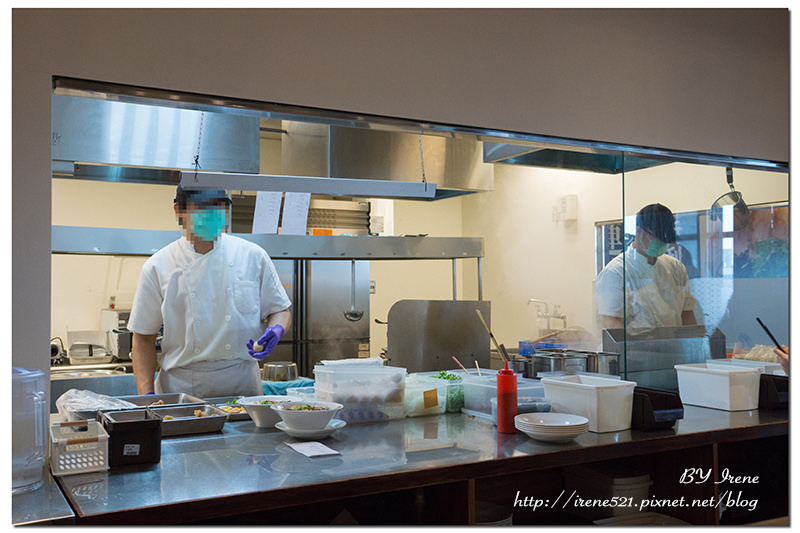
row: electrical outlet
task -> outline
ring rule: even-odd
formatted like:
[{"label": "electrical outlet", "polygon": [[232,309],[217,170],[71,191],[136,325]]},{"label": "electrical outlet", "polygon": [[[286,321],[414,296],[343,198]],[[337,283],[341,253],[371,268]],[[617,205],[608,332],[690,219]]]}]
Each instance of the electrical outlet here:
[{"label": "electrical outlet", "polygon": [[376,284],[374,280],[370,280],[369,287],[369,293],[371,294],[375,294],[376,288]]}]

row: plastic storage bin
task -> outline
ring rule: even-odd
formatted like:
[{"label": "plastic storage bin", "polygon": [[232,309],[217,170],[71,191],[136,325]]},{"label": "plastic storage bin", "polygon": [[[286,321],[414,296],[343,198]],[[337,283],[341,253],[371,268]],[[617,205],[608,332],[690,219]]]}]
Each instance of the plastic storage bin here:
[{"label": "plastic storage bin", "polygon": [[597,433],[628,430],[631,426],[633,394],[636,383],[631,381],[601,378],[584,375],[574,375],[558,378],[542,378],[546,398],[552,400],[552,412],[565,412],[586,417],[589,421],[589,431]]},{"label": "plastic storage bin", "polygon": [[286,393],[291,396],[296,396],[300,397],[304,400],[309,401],[315,400],[315,389],[312,385],[312,387],[297,387],[287,388]]},{"label": "plastic storage bin", "polygon": [[[518,395],[517,402],[517,413],[521,414],[537,412],[550,412],[551,408],[551,401],[541,397],[523,397]],[[490,418],[493,424],[497,424],[497,398],[490,398],[491,412]]]},{"label": "plastic storage bin", "polygon": [[345,406],[335,415],[349,424],[365,423],[405,418],[404,398],[406,369],[398,367],[361,365],[334,365],[330,366],[318,365],[314,368],[315,380],[315,400],[336,402]]},{"label": "plastic storage bin", "polygon": [[51,470],[54,476],[102,471],[109,469],[108,456],[108,435],[99,422],[91,420],[68,422],[56,422],[50,426],[50,462]]},{"label": "plastic storage bin", "polygon": [[445,413],[446,408],[448,387],[447,380],[438,379],[430,377],[412,374],[406,377],[404,397],[405,413],[406,417],[425,416]]},{"label": "plastic storage bin", "polygon": [[684,404],[706,407],[729,411],[753,410],[758,408],[759,386],[761,368],[750,368],[734,365],[730,368],[710,367],[704,363],[675,365],[678,381],[680,395]]},{"label": "plastic storage bin", "polygon": [[619,500],[632,501],[636,505],[612,506],[576,506],[569,509],[571,513],[593,520],[603,518],[635,515],[639,514],[638,504],[649,497],[650,488],[653,483],[649,474],[632,470],[618,463],[579,465],[563,468],[565,490],[569,493],[573,491],[584,500],[609,500],[616,496]]},{"label": "plastic storage bin", "polygon": [[102,412],[98,414],[99,420],[109,436],[109,466],[159,462],[161,457],[161,420],[151,416],[147,409]]},{"label": "plastic storage bin", "polygon": [[[464,376],[463,381],[465,406],[461,411],[470,414],[483,414],[487,419],[491,417],[491,399],[497,399],[497,378],[495,374],[488,376]],[[524,378],[520,374],[516,374],[517,378],[517,397],[544,398],[544,388],[540,381]]]},{"label": "plastic storage bin", "polygon": [[[445,411],[449,413],[460,412],[464,406],[464,393],[462,375],[466,375],[461,369],[446,371],[450,374],[458,378],[454,380],[449,380],[434,377],[440,372],[420,372],[415,375],[432,377],[438,381],[442,381],[447,383],[447,398]],[[496,375],[496,371],[491,371],[492,375]],[[482,374],[487,370],[481,369]]]},{"label": "plastic storage bin", "polygon": [[732,358],[728,359],[712,359],[706,360],[706,363],[709,368],[729,368],[733,365],[750,368],[760,368],[764,374],[785,375],[785,373],[782,367],[779,363],[775,363],[749,360]]}]

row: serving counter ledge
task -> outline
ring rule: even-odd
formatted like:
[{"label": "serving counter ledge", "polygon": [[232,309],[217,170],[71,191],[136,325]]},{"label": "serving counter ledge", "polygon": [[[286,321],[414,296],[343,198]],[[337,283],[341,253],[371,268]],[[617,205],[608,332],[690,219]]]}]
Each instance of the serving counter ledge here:
[{"label": "serving counter ledge", "polygon": [[[788,411],[758,411],[731,412],[685,406],[685,417],[671,429],[648,432],[633,430],[602,434],[586,433],[566,444],[539,442],[521,433],[504,435],[486,421],[458,413],[363,425],[349,425],[321,441],[341,455],[309,459],[285,445],[297,440],[275,429],[257,428],[252,421],[227,422],[221,432],[190,437],[163,438],[159,464],[116,467],[106,472],[63,476],[58,481],[76,514],[77,524],[326,524],[346,520],[363,524],[475,524],[475,501],[489,501],[513,509],[515,524],[589,524],[566,509],[543,507],[536,510],[520,505],[519,496],[552,501],[564,490],[562,466],[619,460],[652,476],[651,498],[720,498],[728,487],[760,503],[755,510],[733,508],[721,517],[717,507],[674,507],[665,513],[693,524],[745,523],[788,515]],[[761,482],[730,487],[713,481],[725,480],[723,472],[760,477]],[[685,483],[688,468],[714,472],[704,483]],[[770,460],[752,461],[747,457],[766,457]]]}]

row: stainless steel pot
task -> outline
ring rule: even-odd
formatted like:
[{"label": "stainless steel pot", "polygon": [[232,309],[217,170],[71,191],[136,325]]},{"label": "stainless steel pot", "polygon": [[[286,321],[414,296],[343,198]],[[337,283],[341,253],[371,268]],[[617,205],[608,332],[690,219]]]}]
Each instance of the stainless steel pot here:
[{"label": "stainless steel pot", "polygon": [[555,351],[550,351],[546,352],[538,352],[532,356],[533,362],[533,377],[538,377],[541,372],[563,372],[567,374],[574,374],[577,372],[586,372],[588,368],[588,355],[584,353],[565,351],[561,352]]},{"label": "stainless steel pot", "polygon": [[607,352],[588,352],[587,367],[587,371],[595,373],[618,376],[621,373],[620,354]]},{"label": "stainless steel pot", "polygon": [[294,362],[286,361],[273,361],[271,362],[265,363],[262,369],[262,379],[266,381],[292,381],[298,379],[298,373],[296,364]]}]

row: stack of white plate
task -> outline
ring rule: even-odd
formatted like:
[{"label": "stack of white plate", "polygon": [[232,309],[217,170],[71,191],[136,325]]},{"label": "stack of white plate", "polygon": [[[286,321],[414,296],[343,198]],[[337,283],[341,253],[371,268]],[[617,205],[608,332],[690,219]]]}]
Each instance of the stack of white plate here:
[{"label": "stack of white plate", "polygon": [[561,413],[527,413],[515,416],[515,427],[520,431],[537,440],[549,442],[568,442],[589,430],[589,420],[583,416]]}]

